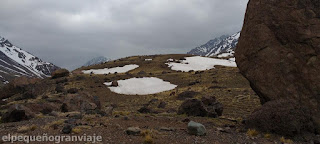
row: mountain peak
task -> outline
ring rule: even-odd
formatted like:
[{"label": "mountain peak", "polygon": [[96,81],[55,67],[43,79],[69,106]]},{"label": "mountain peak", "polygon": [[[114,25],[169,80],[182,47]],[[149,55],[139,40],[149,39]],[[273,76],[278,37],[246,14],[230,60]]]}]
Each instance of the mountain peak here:
[{"label": "mountain peak", "polygon": [[31,77],[36,77],[41,78],[50,77],[51,73],[57,69],[59,69],[60,68],[48,62],[44,62],[39,58],[15,46],[8,40],[3,37],[0,36],[0,71],[1,81],[4,83],[8,83],[6,82],[13,79],[16,77],[24,76]]},{"label": "mountain peak", "polygon": [[192,49],[188,54],[204,56],[216,56],[222,53],[231,53],[231,51],[233,51],[237,43],[240,36],[240,32],[237,32],[237,33],[230,35],[232,36],[223,35],[218,38],[211,40],[205,44],[195,48],[196,49]]},{"label": "mountain peak", "polygon": [[83,66],[89,66],[99,64],[110,61],[112,60],[103,56],[98,56],[100,57],[96,57],[85,63]]}]

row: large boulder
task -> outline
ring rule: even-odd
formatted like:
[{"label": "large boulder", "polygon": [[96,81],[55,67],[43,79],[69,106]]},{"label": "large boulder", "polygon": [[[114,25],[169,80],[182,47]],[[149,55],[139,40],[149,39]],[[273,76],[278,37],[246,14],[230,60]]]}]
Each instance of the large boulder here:
[{"label": "large boulder", "polygon": [[[292,134],[291,129],[285,129],[287,125],[291,125],[291,120],[299,119],[303,116],[300,109],[295,110],[290,107],[286,108],[276,102],[281,99],[291,99],[295,100],[297,104],[304,107],[312,111],[314,121],[319,121],[320,99],[320,12],[320,0],[249,0],[244,23],[240,38],[235,53],[236,61],[241,73],[248,79],[254,91],[259,95],[262,104],[271,101],[275,101],[273,107],[269,105],[265,105],[259,110],[252,115],[256,122],[266,119],[272,120],[270,111],[275,112],[278,106],[282,111],[277,114],[279,122],[274,121],[275,127],[287,131],[282,133]],[[257,126],[268,131],[274,130],[266,126]],[[292,126],[299,131],[299,125]],[[261,116],[257,116],[260,112]],[[261,117],[266,113],[265,117]],[[286,114],[291,118],[289,119]]]},{"label": "large boulder", "polygon": [[313,121],[311,111],[304,107],[300,105],[297,101],[290,99],[279,99],[281,100],[270,101],[266,103],[263,107],[259,108],[252,113],[245,122],[246,126],[249,128],[254,128],[267,132],[276,133],[283,136],[293,137],[298,134],[299,135],[307,132],[310,133],[315,133],[316,131],[315,122]]},{"label": "large boulder", "polygon": [[287,0],[283,1],[275,0],[250,0],[248,4],[247,10],[243,27],[235,55],[237,64],[241,72],[250,82],[252,87],[260,97],[262,103],[272,100],[276,100],[280,98],[292,98],[303,102],[307,105],[313,108],[319,109],[320,105],[320,41],[320,0]]}]

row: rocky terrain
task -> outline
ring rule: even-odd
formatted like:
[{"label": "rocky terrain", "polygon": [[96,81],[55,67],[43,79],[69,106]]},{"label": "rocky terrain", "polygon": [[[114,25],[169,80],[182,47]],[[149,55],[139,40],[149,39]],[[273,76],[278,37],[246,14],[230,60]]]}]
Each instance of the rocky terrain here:
[{"label": "rocky terrain", "polygon": [[6,84],[11,80],[17,77],[23,76],[41,78],[50,77],[52,72],[58,69],[59,67],[47,62],[45,62],[29,53],[15,46],[6,39],[2,37],[0,37],[0,86]]},{"label": "rocky terrain", "polygon": [[[53,77],[40,80],[19,79],[10,83],[3,88],[7,94],[1,96],[2,100],[0,109],[1,115],[0,134],[16,134],[33,135],[41,133],[68,135],[96,134],[103,136],[103,143],[224,143],[269,143],[292,142],[279,135],[259,132],[253,129],[246,129],[242,123],[252,112],[260,106],[259,98],[250,87],[249,82],[241,75],[236,67],[216,66],[212,69],[201,71],[192,71],[184,72],[171,69],[166,63],[172,61],[176,63],[184,63],[185,58],[192,55],[158,55],[156,56],[137,56],[125,58],[98,65],[78,69],[70,73],[66,70],[61,69],[53,73]],[[112,87],[122,87],[120,81],[132,78],[145,78],[148,77],[155,77],[178,86],[170,90],[152,94],[142,95],[120,94],[110,91]],[[109,72],[113,67],[118,69],[129,64],[135,64],[140,66],[125,73],[96,74],[92,73],[84,74],[82,70],[108,68]]]}]

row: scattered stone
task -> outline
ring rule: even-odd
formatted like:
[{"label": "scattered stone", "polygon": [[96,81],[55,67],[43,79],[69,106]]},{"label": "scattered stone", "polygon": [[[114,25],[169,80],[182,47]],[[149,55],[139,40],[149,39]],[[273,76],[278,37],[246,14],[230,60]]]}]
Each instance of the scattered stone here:
[{"label": "scattered stone", "polygon": [[207,98],[202,98],[203,101],[201,101],[197,99],[188,99],[184,101],[181,105],[178,110],[178,114],[186,114],[189,116],[194,116],[209,117],[213,117],[215,118],[222,115],[223,109],[223,105],[215,100],[215,98],[205,97]]},{"label": "scattered stone", "polygon": [[51,74],[52,78],[52,79],[56,79],[57,78],[69,76],[69,71],[65,69],[59,69],[55,71]]},{"label": "scattered stone", "polygon": [[7,123],[10,122],[16,122],[26,120],[28,120],[34,117],[34,113],[29,109],[26,107],[22,105],[17,104],[12,106],[7,110],[9,111],[5,113],[1,118],[1,122]]},{"label": "scattered stone", "polygon": [[68,124],[67,124],[63,127],[62,132],[64,134],[70,134],[72,130],[72,125]]},{"label": "scattered stone", "polygon": [[126,134],[129,135],[139,136],[141,132],[141,129],[138,127],[129,127],[128,129],[127,127]]},{"label": "scattered stone", "polygon": [[192,135],[201,136],[207,135],[206,134],[206,130],[205,126],[199,123],[193,122],[195,121],[190,121],[188,124],[188,133]]},{"label": "scattered stone", "polygon": [[117,81],[113,81],[111,84],[112,87],[118,87],[119,85]]}]

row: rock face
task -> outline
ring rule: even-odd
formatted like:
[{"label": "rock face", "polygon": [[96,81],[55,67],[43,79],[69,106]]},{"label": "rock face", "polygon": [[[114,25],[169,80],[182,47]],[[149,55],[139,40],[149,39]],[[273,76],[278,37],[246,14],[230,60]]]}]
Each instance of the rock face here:
[{"label": "rock face", "polygon": [[[250,0],[247,9],[244,24],[236,51],[235,55],[237,64],[242,74],[249,80],[254,91],[259,95],[262,104],[271,101],[282,99],[292,99],[302,105],[307,107],[312,110],[314,114],[318,114],[320,109],[320,29],[320,0],[287,0],[283,1],[257,0]],[[277,119],[279,120],[286,115]]]},{"label": "rock face", "polygon": [[244,24],[236,51],[236,58],[237,64],[241,72],[251,83],[252,87],[261,98],[262,103],[272,100],[288,97],[300,100],[315,108],[319,108],[320,96],[320,8],[320,0],[289,0],[285,1],[255,0],[250,0],[247,10]]}]

